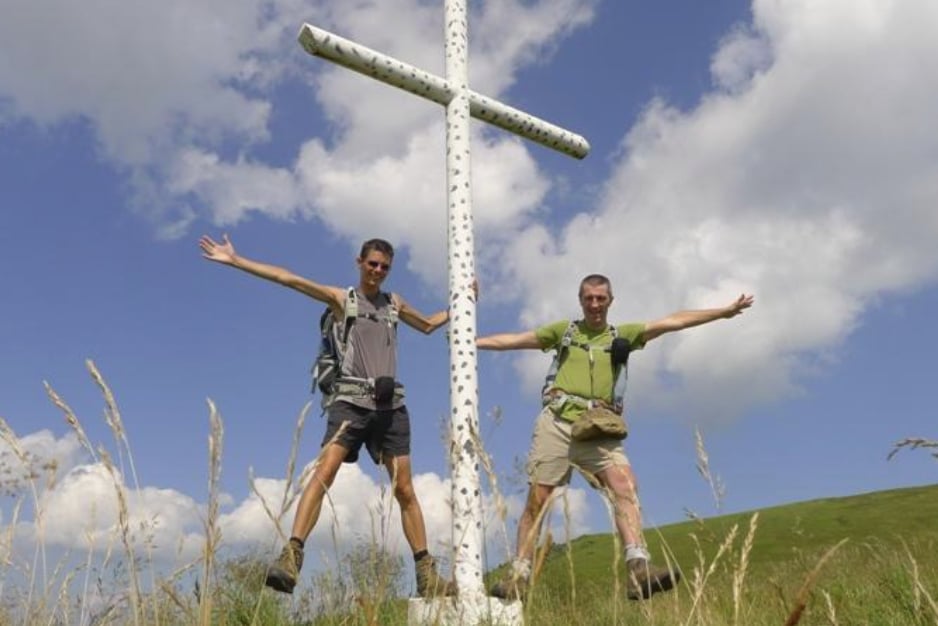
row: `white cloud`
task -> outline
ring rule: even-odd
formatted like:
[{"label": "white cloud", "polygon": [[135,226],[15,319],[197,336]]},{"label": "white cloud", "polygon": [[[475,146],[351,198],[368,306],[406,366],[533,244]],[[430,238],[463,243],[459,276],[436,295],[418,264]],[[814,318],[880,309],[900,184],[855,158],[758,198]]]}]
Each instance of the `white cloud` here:
[{"label": "white cloud", "polygon": [[57,439],[52,432],[46,429],[19,437],[4,424],[4,437],[0,439],[0,466],[3,470],[3,477],[0,481],[0,493],[15,495],[30,491],[30,484],[34,482],[39,490],[44,485],[53,484],[87,455],[73,434]]},{"label": "white cloud", "polygon": [[103,152],[120,165],[151,165],[177,142],[200,136],[199,141],[231,133],[252,141],[265,138],[270,103],[249,93],[245,82],[269,78],[269,72],[281,69],[270,57],[286,27],[277,5],[256,1],[233,4],[212,0],[195,4],[174,0],[156,4],[92,0],[79,5],[64,1],[41,3],[16,0],[0,26],[0,94],[12,100],[15,113],[45,126],[76,118],[88,120],[96,130]]},{"label": "white cloud", "polygon": [[180,151],[176,156],[169,175],[169,191],[180,196],[191,194],[200,198],[216,208],[214,212],[214,222],[220,226],[231,225],[243,219],[251,211],[263,212],[271,217],[286,219],[293,216],[300,205],[300,193],[292,172],[286,169],[269,167],[240,157],[234,162],[222,161],[216,153],[191,148]]},{"label": "white cloud", "polygon": [[[445,231],[446,209],[444,183],[442,126],[433,125],[427,129],[415,132],[401,157],[388,156],[357,162],[345,161],[328,152],[319,141],[311,141],[305,146],[298,166],[305,196],[315,198],[315,213],[334,230],[351,239],[359,239],[367,233],[380,232],[397,244],[411,245],[409,268],[423,278],[441,284],[445,281],[445,265],[439,262],[446,257],[446,242],[438,234]],[[475,186],[473,217],[478,236],[500,242],[513,231],[511,227],[519,223],[536,208],[550,187],[526,150],[516,141],[508,139],[489,140],[474,132],[474,180],[487,183]]]},{"label": "white cloud", "polygon": [[[938,103],[938,86],[924,60],[938,55],[938,6],[928,1],[870,1],[785,2],[756,0],[753,26],[737,30],[714,54],[713,69],[718,87],[693,110],[681,112],[654,100],[624,139],[622,158],[608,182],[599,206],[568,221],[556,243],[541,226],[530,226],[509,251],[506,266],[526,297],[521,321],[529,326],[576,314],[575,289],[581,276],[596,271],[611,276],[617,297],[614,319],[653,319],[677,309],[721,306],[743,291],[756,293],[756,306],[739,319],[667,338],[635,358],[632,380],[643,400],[677,409],[696,418],[726,416],[791,391],[810,372],[816,356],[837,348],[880,295],[916,287],[936,279],[938,215],[933,202],[938,193],[938,127],[932,121]],[[523,359],[518,368],[537,370],[526,375],[530,389],[540,383],[544,370]],[[684,381],[679,390],[661,381],[653,371]]]},{"label": "white cloud", "polygon": [[[436,73],[442,73],[442,7],[417,0],[396,0],[374,4],[294,0],[252,1],[235,6],[216,0],[194,4],[174,0],[155,6],[96,0],[78,6],[61,0],[39,5],[20,0],[0,26],[0,99],[11,116],[49,125],[79,119],[92,125],[104,155],[119,168],[127,171],[135,192],[134,205],[153,219],[163,237],[181,237],[201,213],[219,225],[231,225],[255,212],[279,219],[320,218],[328,227],[355,241],[373,233],[376,208],[388,207],[381,225],[397,243],[419,251],[412,266],[440,268],[445,249],[436,236],[444,220],[441,107],[306,56],[294,39],[301,22],[309,21]],[[473,88],[497,97],[512,82],[519,68],[546,55],[562,35],[590,21],[596,0],[515,0],[481,5],[471,18],[484,26],[473,40]],[[503,136],[494,141],[475,135],[478,173],[486,176],[486,188],[478,193],[478,222],[483,231],[500,232],[537,206],[549,186],[521,144]],[[251,156],[255,146],[268,140],[273,88],[281,80],[301,81],[315,82],[315,96],[337,129],[328,144],[316,138],[301,149],[294,168],[275,167]],[[505,30],[508,19],[514,24],[510,36]]]},{"label": "white cloud", "polygon": [[[123,533],[138,556],[148,556],[159,567],[197,562],[204,544],[204,525],[207,505],[177,490],[145,486],[138,489],[127,485],[120,471],[101,462],[78,462],[80,448],[72,433],[58,439],[45,430],[15,440],[19,449],[28,450],[39,465],[53,464],[62,471],[55,482],[37,482],[38,508],[25,489],[17,495],[25,499],[16,523],[17,552],[30,555],[38,541],[51,550],[62,549],[78,555],[96,554],[100,559],[111,553],[124,554]],[[383,472],[378,480],[365,472],[359,464],[344,464],[322,508],[321,516],[306,545],[312,563],[339,557],[358,544],[375,542],[407,558],[411,552],[402,532],[400,513]],[[279,546],[280,536],[260,497],[275,517],[279,512],[286,482],[280,479],[257,477],[254,482],[256,492],[235,503],[229,494],[218,494],[222,509],[217,521],[224,547],[237,551],[268,551],[273,555]],[[422,507],[430,549],[437,555],[449,556],[452,536],[450,481],[432,473],[414,475],[414,485]],[[568,491],[569,521],[555,518],[552,523],[555,538],[570,530],[574,536],[588,530],[585,492],[575,489]],[[498,519],[493,498],[487,495],[484,504],[489,554],[498,560],[511,548],[505,544],[506,528]],[[511,496],[505,499],[509,544],[514,540],[514,525],[523,505],[521,497]],[[280,518],[282,534],[289,537],[296,501]],[[0,451],[4,464],[17,469],[19,456],[8,457],[9,446]]]}]

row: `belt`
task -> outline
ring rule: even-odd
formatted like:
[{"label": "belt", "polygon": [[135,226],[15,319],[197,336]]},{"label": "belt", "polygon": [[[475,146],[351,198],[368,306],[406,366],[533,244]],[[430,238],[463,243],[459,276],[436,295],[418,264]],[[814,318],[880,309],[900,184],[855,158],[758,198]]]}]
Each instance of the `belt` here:
[{"label": "belt", "polygon": [[556,388],[554,388],[543,394],[542,399],[544,405],[550,405],[559,409],[568,402],[585,409],[590,409],[596,407],[602,407],[610,410],[614,410],[613,405],[603,399],[593,398],[588,398],[568,393]]},{"label": "belt", "polygon": [[[369,397],[373,395],[375,390],[374,385],[374,380],[370,379],[347,377],[337,379],[333,384],[331,395],[346,396],[356,396]],[[394,394],[395,398],[404,397],[404,386],[396,381]]]}]

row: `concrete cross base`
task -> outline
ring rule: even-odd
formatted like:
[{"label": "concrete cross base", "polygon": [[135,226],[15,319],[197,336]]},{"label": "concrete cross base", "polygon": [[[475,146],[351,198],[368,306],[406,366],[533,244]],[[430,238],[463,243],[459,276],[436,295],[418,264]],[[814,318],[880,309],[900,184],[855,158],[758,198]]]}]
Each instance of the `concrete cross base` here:
[{"label": "concrete cross base", "polygon": [[480,595],[426,599],[410,599],[408,610],[408,626],[524,626],[523,609],[521,601],[510,601]]}]

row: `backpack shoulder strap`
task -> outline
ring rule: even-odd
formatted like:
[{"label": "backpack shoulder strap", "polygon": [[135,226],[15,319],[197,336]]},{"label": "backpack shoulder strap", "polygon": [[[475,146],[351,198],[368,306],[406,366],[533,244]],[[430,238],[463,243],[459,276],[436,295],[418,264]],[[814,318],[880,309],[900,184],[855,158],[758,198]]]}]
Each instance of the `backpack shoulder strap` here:
[{"label": "backpack shoulder strap", "polygon": [[[621,414],[625,411],[624,398],[626,393],[628,374],[628,359],[630,352],[630,345],[627,339],[622,339],[626,346],[624,354],[618,353],[610,346],[612,361],[614,372],[613,402],[615,411]],[[613,339],[614,343],[618,338],[617,329],[612,325]]]},{"label": "backpack shoulder strap", "polygon": [[577,326],[577,320],[570,320],[556,349],[542,389],[542,395],[546,394],[552,388],[560,366],[572,342],[572,338]]},{"label": "backpack shoulder strap", "polygon": [[387,294],[390,303],[388,313],[389,322],[396,326],[399,320],[400,306],[400,296],[392,291]]},{"label": "backpack shoulder strap", "polygon": [[341,340],[342,347],[344,353],[344,348],[347,343],[349,334],[353,325],[359,314],[358,307],[357,293],[354,287],[349,286],[347,289],[345,302],[343,307],[344,311],[343,328]]},{"label": "backpack shoulder strap", "polygon": [[573,334],[577,328],[578,321],[574,320],[571,320],[568,325],[561,340],[558,350],[566,350],[571,345],[572,341]]}]

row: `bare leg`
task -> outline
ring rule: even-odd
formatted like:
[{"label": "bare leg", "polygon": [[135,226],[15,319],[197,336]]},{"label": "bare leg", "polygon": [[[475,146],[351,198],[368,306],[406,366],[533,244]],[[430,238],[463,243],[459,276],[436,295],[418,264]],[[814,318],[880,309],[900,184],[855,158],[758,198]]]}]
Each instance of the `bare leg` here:
[{"label": "bare leg", "polygon": [[385,462],[392,484],[394,495],[400,507],[403,532],[415,557],[415,570],[418,595],[422,597],[447,596],[456,595],[456,587],[454,583],[439,576],[435,560],[427,552],[427,541],[425,523],[420,505],[413,486],[411,464],[409,454],[388,459]]},{"label": "bare leg", "polygon": [[533,558],[534,550],[539,534],[544,515],[544,511],[556,486],[541,484],[532,484],[529,488],[525,508],[519,520],[517,535],[517,557],[530,562]]},{"label": "bare leg", "polygon": [[404,534],[413,553],[427,549],[427,542],[425,524],[420,505],[413,486],[410,455],[388,458],[385,463],[392,485],[394,495],[400,507],[401,521]]},{"label": "bare leg", "polygon": [[303,561],[303,544],[317,522],[325,494],[333,482],[340,466],[347,454],[347,449],[336,443],[330,443],[325,447],[318,460],[312,476],[304,487],[297,509],[293,524],[291,540],[287,542],[279,558],[267,570],[265,584],[280,592],[292,593],[297,581]]},{"label": "bare leg", "polygon": [[505,599],[514,599],[523,600],[526,595],[532,570],[532,564],[535,548],[545,514],[555,486],[535,483],[530,485],[525,506],[518,523],[516,557],[505,577],[494,585],[489,592],[494,596]]},{"label": "bare leg", "polygon": [[641,515],[637,497],[636,483],[631,467],[627,465],[619,465],[604,469],[596,475],[613,504],[616,529],[625,545],[644,545],[641,529],[642,527]]},{"label": "bare leg", "polygon": [[291,535],[305,541],[317,522],[325,494],[334,481],[338,471],[347,453],[347,449],[338,443],[330,443],[323,451],[312,476],[305,487],[298,504]]},{"label": "bare leg", "polygon": [[610,467],[598,473],[597,477],[614,505],[616,529],[626,547],[626,555],[629,577],[627,584],[627,597],[632,600],[647,599],[655,593],[670,590],[681,578],[680,570],[670,567],[666,568],[650,565],[647,551],[644,545],[640,508],[638,503],[636,485],[633,472],[628,465]]}]

